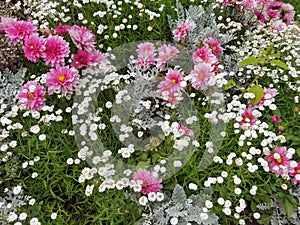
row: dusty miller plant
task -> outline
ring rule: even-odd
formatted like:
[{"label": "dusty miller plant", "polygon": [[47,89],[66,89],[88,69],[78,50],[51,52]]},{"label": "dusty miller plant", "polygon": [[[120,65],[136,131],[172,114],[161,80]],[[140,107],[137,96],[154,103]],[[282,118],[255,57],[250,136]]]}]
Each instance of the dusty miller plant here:
[{"label": "dusty miller plant", "polygon": [[208,188],[204,189],[198,194],[187,197],[183,188],[183,187],[177,184],[173,191],[172,197],[163,201],[163,203],[156,203],[152,206],[149,205],[148,210],[149,208],[150,214],[143,214],[144,220],[138,223],[140,225],[166,225],[170,224],[170,220],[174,217],[178,219],[178,225],[185,225],[189,222],[193,224],[206,225],[211,225],[218,224],[218,218],[214,213],[207,212],[208,217],[204,219],[200,215],[204,213],[203,209],[205,206],[205,201],[211,199],[212,190]]}]

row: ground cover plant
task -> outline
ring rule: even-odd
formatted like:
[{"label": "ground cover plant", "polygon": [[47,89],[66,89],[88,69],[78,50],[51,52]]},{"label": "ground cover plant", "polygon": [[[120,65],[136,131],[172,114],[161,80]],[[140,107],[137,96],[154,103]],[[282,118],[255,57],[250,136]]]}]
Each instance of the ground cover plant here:
[{"label": "ground cover plant", "polygon": [[0,90],[0,224],[141,224],[185,224],[300,224],[300,156],[299,65],[300,31],[296,3],[267,0],[167,1],[126,0],[122,1],[90,0],[24,0],[20,1],[4,1],[6,11],[1,14],[0,34],[3,41],[1,53]]}]

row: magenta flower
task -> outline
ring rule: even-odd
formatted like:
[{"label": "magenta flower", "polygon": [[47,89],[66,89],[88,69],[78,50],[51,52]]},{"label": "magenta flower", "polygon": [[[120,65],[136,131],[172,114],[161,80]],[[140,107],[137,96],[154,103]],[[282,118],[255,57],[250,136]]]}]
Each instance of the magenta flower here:
[{"label": "magenta flower", "polygon": [[223,54],[223,49],[220,44],[219,41],[211,38],[207,39],[205,42],[210,48],[213,54],[218,57],[219,56]]},{"label": "magenta flower", "polygon": [[256,1],[254,0],[244,0],[242,3],[243,7],[247,9],[250,9],[256,6]]},{"label": "magenta flower", "polygon": [[257,118],[254,116],[251,108],[247,109],[246,108],[242,114],[242,121],[240,121],[244,124],[250,124],[250,126],[253,126],[256,122]]},{"label": "magenta flower", "polygon": [[19,104],[29,110],[41,110],[44,105],[45,99],[45,97],[44,99],[45,92],[43,87],[38,85],[37,83],[33,81],[29,81],[23,86],[22,87],[18,96],[19,100]]},{"label": "magenta flower", "polygon": [[209,65],[205,63],[200,63],[195,65],[194,70],[192,70],[189,76],[191,77],[191,83],[194,88],[198,90],[202,90],[206,89],[207,86],[210,79],[214,74],[212,71],[212,67]]},{"label": "magenta flower", "polygon": [[179,125],[178,130],[181,131],[181,130],[184,131],[184,134],[189,137],[192,138],[193,136],[193,131],[189,129],[185,126],[181,125]]},{"label": "magenta flower", "polygon": [[195,63],[202,63],[215,64],[217,61],[216,56],[213,54],[211,49],[205,46],[203,46],[203,47],[197,50],[193,55],[193,59]]},{"label": "magenta flower", "polygon": [[77,69],[82,68],[84,66],[88,65],[92,65],[94,62],[94,55],[91,53],[85,50],[78,50],[78,53],[73,56],[73,60],[71,64],[71,66]]},{"label": "magenta flower", "polygon": [[141,68],[142,70],[146,70],[150,68],[150,66],[155,64],[155,53],[154,46],[153,44],[149,42],[144,42],[146,43],[139,44],[138,47],[137,51],[138,55],[137,63]]},{"label": "magenta flower", "polygon": [[46,48],[45,46],[45,42],[44,38],[40,37],[36,35],[31,35],[31,36],[25,39],[25,42],[23,48],[25,55],[26,58],[31,61],[36,63],[43,54]]},{"label": "magenta flower", "polygon": [[266,23],[266,19],[263,13],[257,10],[254,10],[254,14],[256,15],[258,20],[263,23]]},{"label": "magenta flower", "polygon": [[15,21],[16,20],[12,18],[2,17],[1,15],[0,29],[0,33],[4,32],[7,28],[11,27],[12,25]]},{"label": "magenta flower", "polygon": [[272,18],[279,18],[279,17],[281,13],[282,7],[285,4],[281,2],[271,2],[268,6],[267,11],[266,11],[269,17]]},{"label": "magenta flower", "polygon": [[286,147],[278,147],[276,146],[270,155],[266,156],[266,160],[269,162],[269,167],[272,172],[278,175],[282,175],[287,174],[290,166],[291,159],[286,156],[288,154],[288,150],[287,152]]},{"label": "magenta flower", "polygon": [[274,115],[271,117],[271,121],[274,123],[278,123],[283,121],[277,117],[279,116]]},{"label": "magenta flower", "polygon": [[76,71],[65,66],[59,66],[54,69],[52,69],[47,73],[46,80],[46,84],[48,88],[48,92],[50,95],[54,92],[60,92],[60,91],[64,94],[72,93],[73,90],[76,85],[79,81],[79,76]]},{"label": "magenta flower", "polygon": [[81,50],[85,50],[90,52],[95,50],[94,35],[92,32],[85,27],[80,27],[76,25],[75,25],[71,27],[70,27],[68,31],[73,42],[76,46],[77,48]]},{"label": "magenta flower", "polygon": [[155,177],[152,173],[147,171],[148,170],[142,169],[140,168],[134,175],[133,180],[138,181],[138,180],[142,181],[142,186],[141,193],[145,195],[149,194],[151,192],[158,192],[162,189],[163,185],[161,184],[162,180]]},{"label": "magenta flower", "polygon": [[46,48],[42,56],[46,64],[52,66],[52,67],[62,65],[64,64],[64,58],[68,56],[70,52],[69,45],[69,43],[65,41],[62,37],[58,36],[54,35],[56,36],[51,36],[46,39],[46,43],[45,46]]},{"label": "magenta flower", "polygon": [[183,82],[183,78],[179,70],[177,70],[169,69],[167,73],[166,74],[166,82],[168,82],[168,85],[171,90],[176,91],[180,91],[183,87],[181,85],[182,80]]},{"label": "magenta flower", "polygon": [[282,11],[284,15],[283,17],[283,21],[288,25],[289,25],[291,21],[292,21],[295,15],[295,11],[293,6],[290,4],[284,4],[282,7]]},{"label": "magenta flower", "polygon": [[164,44],[164,45],[159,48],[158,49],[159,55],[157,61],[157,65],[156,65],[161,71],[165,69],[165,67],[166,63],[170,60],[173,60],[178,57],[179,53],[179,51],[176,47],[169,45]]},{"label": "magenta flower", "polygon": [[294,184],[300,184],[300,163],[299,161],[297,167],[294,168],[290,174],[290,176],[294,178],[293,181]]},{"label": "magenta flower", "polygon": [[54,31],[58,34],[62,36],[66,34],[67,32],[68,34],[68,31],[70,27],[70,26],[67,25],[63,26],[60,22],[59,24],[55,29],[54,27]]},{"label": "magenta flower", "polygon": [[95,63],[99,64],[106,63],[107,61],[107,59],[105,55],[97,50],[96,50],[92,52],[91,53],[92,57],[92,61]]},{"label": "magenta flower", "polygon": [[15,44],[23,41],[31,35],[37,32],[36,28],[30,20],[26,21],[16,21],[11,24],[11,26],[7,27],[5,30],[6,35],[9,41]]},{"label": "magenta flower", "polygon": [[178,28],[173,31],[173,35],[174,35],[176,41],[178,42],[182,40],[193,27],[194,23],[192,21],[186,20],[186,21],[178,25]]}]

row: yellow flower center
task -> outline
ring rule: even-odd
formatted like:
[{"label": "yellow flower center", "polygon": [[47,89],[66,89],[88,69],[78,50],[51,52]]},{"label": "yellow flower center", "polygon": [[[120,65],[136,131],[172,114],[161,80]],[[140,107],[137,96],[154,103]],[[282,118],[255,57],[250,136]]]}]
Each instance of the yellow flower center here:
[{"label": "yellow flower center", "polygon": [[300,174],[300,169],[299,169],[295,171],[297,174]]},{"label": "yellow flower center", "polygon": [[205,75],[202,73],[201,73],[197,76],[199,76],[199,79],[204,79]]},{"label": "yellow flower center", "polygon": [[211,48],[213,52],[216,51],[217,47],[216,49],[216,46],[211,46]]},{"label": "yellow flower center", "polygon": [[177,80],[176,79],[172,79],[172,83],[175,84],[177,83]]},{"label": "yellow flower center", "polygon": [[282,159],[280,158],[278,159],[277,160],[278,163],[282,163]]},{"label": "yellow flower center", "polygon": [[34,94],[33,93],[29,93],[28,96],[29,99],[32,100],[34,99]]},{"label": "yellow flower center", "polygon": [[30,45],[30,49],[34,49],[34,46],[32,45]]},{"label": "yellow flower center", "polygon": [[65,80],[65,75],[61,74],[63,75],[59,75],[58,78],[59,81],[62,82]]}]

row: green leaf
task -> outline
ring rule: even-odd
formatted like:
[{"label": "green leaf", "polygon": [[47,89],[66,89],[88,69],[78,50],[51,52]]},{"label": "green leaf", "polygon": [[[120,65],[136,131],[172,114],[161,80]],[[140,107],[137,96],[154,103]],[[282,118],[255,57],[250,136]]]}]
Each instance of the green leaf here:
[{"label": "green leaf", "polygon": [[141,162],[138,162],[137,166],[143,168],[147,168],[151,165],[150,164],[144,161],[139,161]]},{"label": "green leaf", "polygon": [[289,70],[289,68],[286,63],[280,60],[272,60],[271,63],[272,65],[281,67],[282,68],[286,70]]},{"label": "green leaf", "polygon": [[265,50],[266,55],[270,55],[272,52],[274,48],[274,44],[271,44],[266,50],[266,52]]},{"label": "green leaf", "polygon": [[300,149],[299,147],[296,151],[297,154],[300,158]]},{"label": "green leaf", "polygon": [[231,88],[236,86],[236,82],[234,80],[230,80],[226,83],[228,84],[223,85],[222,89],[223,87],[223,90],[227,91],[226,90],[232,89]]},{"label": "green leaf", "polygon": [[242,67],[248,65],[256,65],[260,63],[260,62],[264,60],[265,57],[261,57],[257,58],[255,56],[251,56],[247,58],[246,58],[239,63],[238,64],[239,67]]},{"label": "green leaf", "polygon": [[258,104],[263,97],[264,95],[264,89],[258,85],[254,85],[254,86],[250,88],[248,92],[255,94],[255,98],[251,99],[252,104],[254,105]]},{"label": "green leaf", "polygon": [[271,222],[272,216],[270,215],[266,215],[264,213],[258,221],[258,223],[263,225],[268,224],[272,223]]},{"label": "green leaf", "polygon": [[288,195],[283,199],[283,203],[284,209],[288,217],[291,217],[292,213],[293,215],[294,209],[298,208],[297,207],[297,203],[296,199],[291,196],[292,195]]}]

